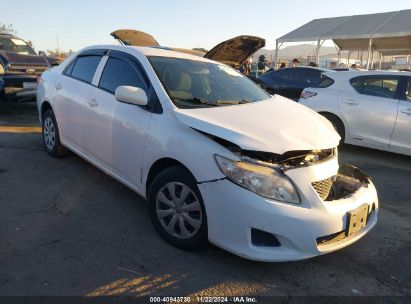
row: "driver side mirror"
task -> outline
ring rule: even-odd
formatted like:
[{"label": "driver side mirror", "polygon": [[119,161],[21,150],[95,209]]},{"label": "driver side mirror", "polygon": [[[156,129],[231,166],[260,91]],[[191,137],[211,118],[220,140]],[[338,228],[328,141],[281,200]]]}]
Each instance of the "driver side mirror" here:
[{"label": "driver side mirror", "polygon": [[115,97],[118,101],[126,103],[144,106],[148,104],[148,99],[146,94],[144,90],[140,88],[136,87],[128,86],[121,86],[116,89],[115,93]]}]

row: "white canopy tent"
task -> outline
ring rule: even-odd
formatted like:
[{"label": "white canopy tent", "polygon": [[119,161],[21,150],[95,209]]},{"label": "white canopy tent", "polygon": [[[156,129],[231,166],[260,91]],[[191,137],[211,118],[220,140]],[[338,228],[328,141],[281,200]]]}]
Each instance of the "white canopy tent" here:
[{"label": "white canopy tent", "polygon": [[368,51],[367,68],[369,68],[375,51],[379,52],[381,56],[384,55],[411,55],[411,9],[398,11],[374,14],[347,16],[331,18],[316,19],[277,39],[276,42],[275,63],[278,59],[278,51],[282,44],[288,42],[296,42],[317,41],[316,56],[317,65],[319,62],[319,51],[325,40],[333,40],[339,51]]}]

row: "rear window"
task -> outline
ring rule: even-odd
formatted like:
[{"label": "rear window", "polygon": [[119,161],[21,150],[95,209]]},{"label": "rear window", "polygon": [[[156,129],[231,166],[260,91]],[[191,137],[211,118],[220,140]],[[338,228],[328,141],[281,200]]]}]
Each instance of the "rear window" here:
[{"label": "rear window", "polygon": [[72,72],[74,66],[76,62],[76,59],[72,61],[68,66],[64,72],[64,75],[70,76]]},{"label": "rear window", "polygon": [[334,85],[334,80],[329,77],[326,76],[322,74],[321,77],[320,82],[318,84],[318,88],[325,88],[330,87],[333,83]]},{"label": "rear window", "polygon": [[90,83],[91,83],[98,65],[102,57],[103,56],[87,56],[83,57],[78,57],[73,67],[70,75],[72,77],[85,82]]},{"label": "rear window", "polygon": [[306,69],[305,74],[305,79],[300,79],[310,85],[318,85],[321,81],[321,75],[322,75],[320,70],[308,69]]},{"label": "rear window", "polygon": [[351,79],[351,82],[350,80],[351,85],[358,93],[362,94],[363,87],[365,79],[365,77],[358,77]]},{"label": "rear window", "polygon": [[277,78],[288,81],[294,80],[298,78],[296,69],[290,68],[289,69],[285,69],[277,71],[272,75],[276,78]]},{"label": "rear window", "polygon": [[384,98],[395,99],[398,86],[399,82],[399,78],[394,76],[368,76],[364,77],[358,77],[351,80],[351,85],[358,93],[366,95]]}]

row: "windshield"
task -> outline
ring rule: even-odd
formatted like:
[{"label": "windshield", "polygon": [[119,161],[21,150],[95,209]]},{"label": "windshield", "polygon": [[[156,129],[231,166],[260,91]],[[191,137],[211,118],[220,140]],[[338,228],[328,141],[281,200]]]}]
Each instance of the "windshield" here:
[{"label": "windshield", "polygon": [[153,66],[158,76],[173,102],[178,108],[193,108],[223,106],[247,103],[259,101],[270,98],[270,96],[257,86],[249,79],[233,69],[227,66],[216,63],[168,57],[148,57]]},{"label": "windshield", "polygon": [[0,50],[18,53],[21,54],[25,54],[36,55],[35,51],[24,41],[18,38],[0,37]]}]

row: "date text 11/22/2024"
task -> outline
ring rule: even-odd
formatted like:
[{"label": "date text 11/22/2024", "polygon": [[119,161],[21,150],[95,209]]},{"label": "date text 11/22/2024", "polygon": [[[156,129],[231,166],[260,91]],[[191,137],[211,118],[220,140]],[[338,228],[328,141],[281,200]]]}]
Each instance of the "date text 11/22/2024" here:
[{"label": "date text 11/22/2024", "polygon": [[245,297],[241,296],[229,297],[219,297],[199,296],[193,297],[187,296],[189,297],[150,297],[150,303],[188,303],[192,302],[199,303],[258,303],[257,299],[254,297]]}]

